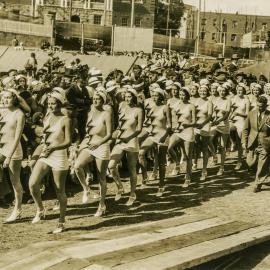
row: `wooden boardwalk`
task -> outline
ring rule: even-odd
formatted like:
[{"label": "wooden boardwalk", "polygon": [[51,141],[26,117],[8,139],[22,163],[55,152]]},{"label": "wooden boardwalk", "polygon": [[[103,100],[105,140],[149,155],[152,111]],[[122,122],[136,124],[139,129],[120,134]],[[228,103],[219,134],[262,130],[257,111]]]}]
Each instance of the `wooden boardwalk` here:
[{"label": "wooden boardwalk", "polygon": [[254,245],[270,240],[270,225],[263,225],[259,226],[239,221],[222,220],[216,217],[196,216],[184,216],[153,222],[131,225],[119,228],[79,235],[70,239],[69,241],[51,241],[36,243],[22,249],[8,253],[0,258],[0,269],[11,270],[80,270],[104,270],[108,269],[121,270],[141,270],[186,269],[233,253]]}]

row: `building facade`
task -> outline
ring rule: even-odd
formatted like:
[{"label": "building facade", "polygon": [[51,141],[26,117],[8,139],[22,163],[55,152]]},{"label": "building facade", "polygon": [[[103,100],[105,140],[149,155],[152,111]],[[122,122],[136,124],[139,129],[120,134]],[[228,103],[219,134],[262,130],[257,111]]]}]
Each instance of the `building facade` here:
[{"label": "building facade", "polygon": [[[208,43],[212,43],[216,44],[225,42],[226,46],[236,47],[240,47],[243,36],[247,33],[253,32],[254,45],[256,43],[261,44],[267,41],[270,31],[270,16],[263,16],[249,15],[234,13],[236,14],[219,12],[200,12],[200,40]],[[198,10],[193,6],[185,5],[185,10],[180,29],[181,38],[192,39],[196,39],[197,27]]]},{"label": "building facade", "polygon": [[[54,15],[57,21],[66,21],[79,22],[83,22],[91,24],[107,26],[117,25],[118,26],[131,26],[131,0],[7,0],[0,2],[0,12],[2,5],[2,9],[11,14],[23,15],[44,18],[45,14],[50,14]],[[155,0],[135,0],[134,19],[134,27],[152,28],[154,25]]]}]

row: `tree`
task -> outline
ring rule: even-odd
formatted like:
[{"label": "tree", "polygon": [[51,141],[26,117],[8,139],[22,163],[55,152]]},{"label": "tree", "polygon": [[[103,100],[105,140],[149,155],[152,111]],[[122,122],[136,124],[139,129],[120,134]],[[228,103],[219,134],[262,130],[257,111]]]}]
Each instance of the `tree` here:
[{"label": "tree", "polygon": [[168,13],[168,9],[170,10],[169,11],[168,29],[172,29],[172,34],[174,35],[178,33],[178,30],[181,24],[181,17],[183,16],[184,8],[184,4],[182,0],[165,0],[169,2],[164,2],[160,0],[156,0],[155,19],[154,21],[155,33],[164,34],[166,34],[167,25]]}]

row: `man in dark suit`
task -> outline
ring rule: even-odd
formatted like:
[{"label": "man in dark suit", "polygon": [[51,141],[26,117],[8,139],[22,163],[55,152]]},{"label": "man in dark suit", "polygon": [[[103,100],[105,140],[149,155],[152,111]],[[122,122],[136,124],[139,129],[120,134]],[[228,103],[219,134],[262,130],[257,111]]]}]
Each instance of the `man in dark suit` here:
[{"label": "man in dark suit", "polygon": [[211,70],[212,74],[216,73],[216,71],[222,69],[224,66],[224,58],[220,53],[217,58],[218,61],[214,63],[211,67]]},{"label": "man in dark suit", "polygon": [[262,185],[266,180],[269,175],[270,159],[270,111],[267,110],[267,99],[262,96],[258,98],[257,105],[257,109],[250,112],[246,120],[242,138],[243,148],[248,150],[247,161],[248,165],[254,165],[257,161],[257,170],[256,174],[254,192],[260,192]]},{"label": "man in dark suit", "polygon": [[88,110],[89,112],[91,102],[88,91],[85,85],[85,83],[83,79],[79,77],[76,77],[74,81],[74,82],[68,90],[67,88],[66,96],[70,106],[73,110],[72,117],[76,120],[74,124],[77,126],[80,139],[81,140],[84,138],[85,134],[85,128],[87,120]]}]

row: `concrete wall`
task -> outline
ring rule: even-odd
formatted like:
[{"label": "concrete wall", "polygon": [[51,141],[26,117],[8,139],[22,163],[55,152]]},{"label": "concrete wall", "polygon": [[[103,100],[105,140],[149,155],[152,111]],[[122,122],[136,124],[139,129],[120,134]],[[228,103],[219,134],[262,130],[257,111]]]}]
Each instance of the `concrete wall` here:
[{"label": "concrete wall", "polygon": [[[171,49],[176,50],[178,50],[188,52],[192,52],[194,51],[194,47],[195,41],[190,39],[184,39],[172,37],[171,42]],[[153,44],[154,48],[163,48],[168,49],[169,47],[169,37],[164,35],[156,34],[154,34],[154,39]]]},{"label": "concrete wall", "polygon": [[20,34],[16,34],[10,33],[0,32],[0,45],[12,46],[11,45],[12,39],[16,36],[19,41],[24,43],[24,46],[29,47],[40,47],[43,40],[46,40],[51,43],[51,38],[47,37],[41,37],[25,35]]},{"label": "concrete wall", "polygon": [[146,53],[152,53],[153,45],[153,29],[149,29],[124,27],[115,27],[114,30],[114,51],[116,52],[129,51],[143,51]]},{"label": "concrete wall", "polygon": [[[97,39],[101,39],[106,43],[110,43],[111,36],[111,32],[112,28],[111,27],[105,26],[93,25],[85,23],[84,26],[84,37],[85,39],[90,38]],[[66,37],[72,37],[81,38],[82,31],[81,24],[77,23],[63,22],[56,22],[56,33]]]}]

